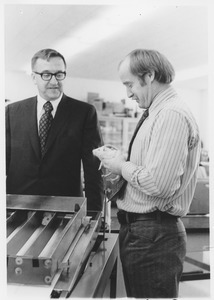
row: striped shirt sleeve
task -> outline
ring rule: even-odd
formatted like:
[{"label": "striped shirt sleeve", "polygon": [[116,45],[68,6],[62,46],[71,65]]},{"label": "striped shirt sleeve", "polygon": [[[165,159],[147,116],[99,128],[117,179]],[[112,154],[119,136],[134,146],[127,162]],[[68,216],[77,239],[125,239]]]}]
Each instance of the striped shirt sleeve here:
[{"label": "striped shirt sleeve", "polygon": [[132,186],[149,195],[160,197],[169,197],[174,194],[176,190],[180,187],[182,175],[185,168],[188,151],[188,146],[187,142],[189,133],[188,132],[188,125],[184,116],[175,111],[167,110],[158,115],[156,119],[151,133],[152,137],[144,163],[142,166],[137,166],[130,162],[125,163],[122,170],[123,177],[130,182]]}]

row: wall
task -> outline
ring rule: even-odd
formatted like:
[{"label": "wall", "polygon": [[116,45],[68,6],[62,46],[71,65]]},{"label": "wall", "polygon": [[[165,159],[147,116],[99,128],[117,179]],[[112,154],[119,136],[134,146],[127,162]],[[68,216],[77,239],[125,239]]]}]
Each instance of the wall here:
[{"label": "wall", "polygon": [[[126,99],[126,103],[128,107],[136,108],[136,102],[127,98],[126,91],[125,87],[119,82],[97,80],[93,80],[74,78],[68,77],[65,81],[64,90],[66,94],[74,98],[76,98],[82,101],[87,101],[87,96],[88,92],[98,93],[100,98],[107,102],[119,102],[123,99]],[[178,87],[177,90],[183,99],[188,105],[192,111],[199,125],[200,130],[205,149],[208,149],[209,134],[208,121],[208,95],[207,90],[200,90],[184,88]],[[5,82],[5,98],[14,101],[20,100],[35,95],[37,91],[35,86],[32,81],[30,76],[20,72],[21,73],[6,73]]]},{"label": "wall", "polygon": [[5,75],[5,98],[8,99],[13,102],[14,101],[22,100],[22,99],[30,97],[38,92],[37,91],[36,87],[33,83],[31,76],[27,76],[26,73],[22,72],[16,72],[10,73],[8,71]]},{"label": "wall", "polygon": [[203,90],[195,91],[197,90],[189,89],[185,89],[177,88],[177,90],[182,98],[189,107],[194,115],[196,119],[199,126],[200,132],[204,146],[205,149],[208,149],[209,145],[209,126],[208,121],[209,117],[208,106],[208,96],[207,91]]},{"label": "wall", "polygon": [[[75,79],[69,78],[66,83],[64,91],[76,98],[85,101],[87,100],[87,92],[95,92],[99,94],[100,98],[104,98],[104,101],[116,102],[120,102],[121,99],[126,99],[126,103],[128,107],[136,108],[136,102],[131,100],[127,98],[126,91],[125,87],[118,81],[118,82],[91,80]],[[189,107],[197,120],[204,145],[205,148],[208,149],[209,134],[208,125],[208,95],[207,90],[199,90],[183,88],[176,88],[176,84],[175,86],[176,89],[183,100]]]}]

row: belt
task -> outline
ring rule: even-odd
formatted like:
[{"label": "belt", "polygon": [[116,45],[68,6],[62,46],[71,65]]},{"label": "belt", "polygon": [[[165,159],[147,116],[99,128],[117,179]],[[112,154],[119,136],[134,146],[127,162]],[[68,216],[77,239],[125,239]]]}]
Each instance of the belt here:
[{"label": "belt", "polygon": [[175,220],[179,218],[179,216],[177,216],[171,215],[165,212],[162,212],[157,210],[153,212],[149,213],[136,213],[128,212],[121,210],[120,209],[117,213],[117,217],[120,224],[127,224],[132,223],[137,221],[152,220],[158,220],[175,219]]}]

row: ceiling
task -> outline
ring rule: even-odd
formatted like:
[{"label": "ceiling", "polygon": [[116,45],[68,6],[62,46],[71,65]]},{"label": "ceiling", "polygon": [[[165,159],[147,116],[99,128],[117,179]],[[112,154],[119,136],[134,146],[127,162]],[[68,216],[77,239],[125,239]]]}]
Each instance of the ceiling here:
[{"label": "ceiling", "polygon": [[[26,71],[26,64],[28,65],[34,53],[43,48],[54,48],[64,55],[68,66],[67,70],[68,76],[79,78],[118,81],[117,67],[120,60],[133,49],[140,48],[156,49],[166,55],[176,69],[178,82],[185,80],[188,85],[205,87],[207,83],[208,49],[208,12],[206,6],[185,6],[165,5],[149,7],[142,6],[135,8],[134,12],[131,12],[131,6],[122,5],[118,7],[114,6],[100,5],[20,5],[5,5],[5,64],[6,72],[15,72]],[[113,8],[117,8],[115,15],[117,21],[112,21],[110,17]],[[72,39],[76,34],[78,38],[77,45],[81,47],[76,49]],[[105,29],[94,21],[101,19]],[[107,38],[104,33],[108,28]],[[78,33],[83,31],[83,37]]]}]

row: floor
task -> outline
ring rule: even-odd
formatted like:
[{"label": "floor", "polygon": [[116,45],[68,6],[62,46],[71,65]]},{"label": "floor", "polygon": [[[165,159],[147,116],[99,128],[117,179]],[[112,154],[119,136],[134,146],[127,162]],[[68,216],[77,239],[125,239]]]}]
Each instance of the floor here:
[{"label": "floor", "polygon": [[180,283],[180,287],[179,298],[191,298],[195,299],[196,298],[207,298],[211,297],[210,290],[210,280],[196,280],[194,281],[188,281],[182,282]]}]

